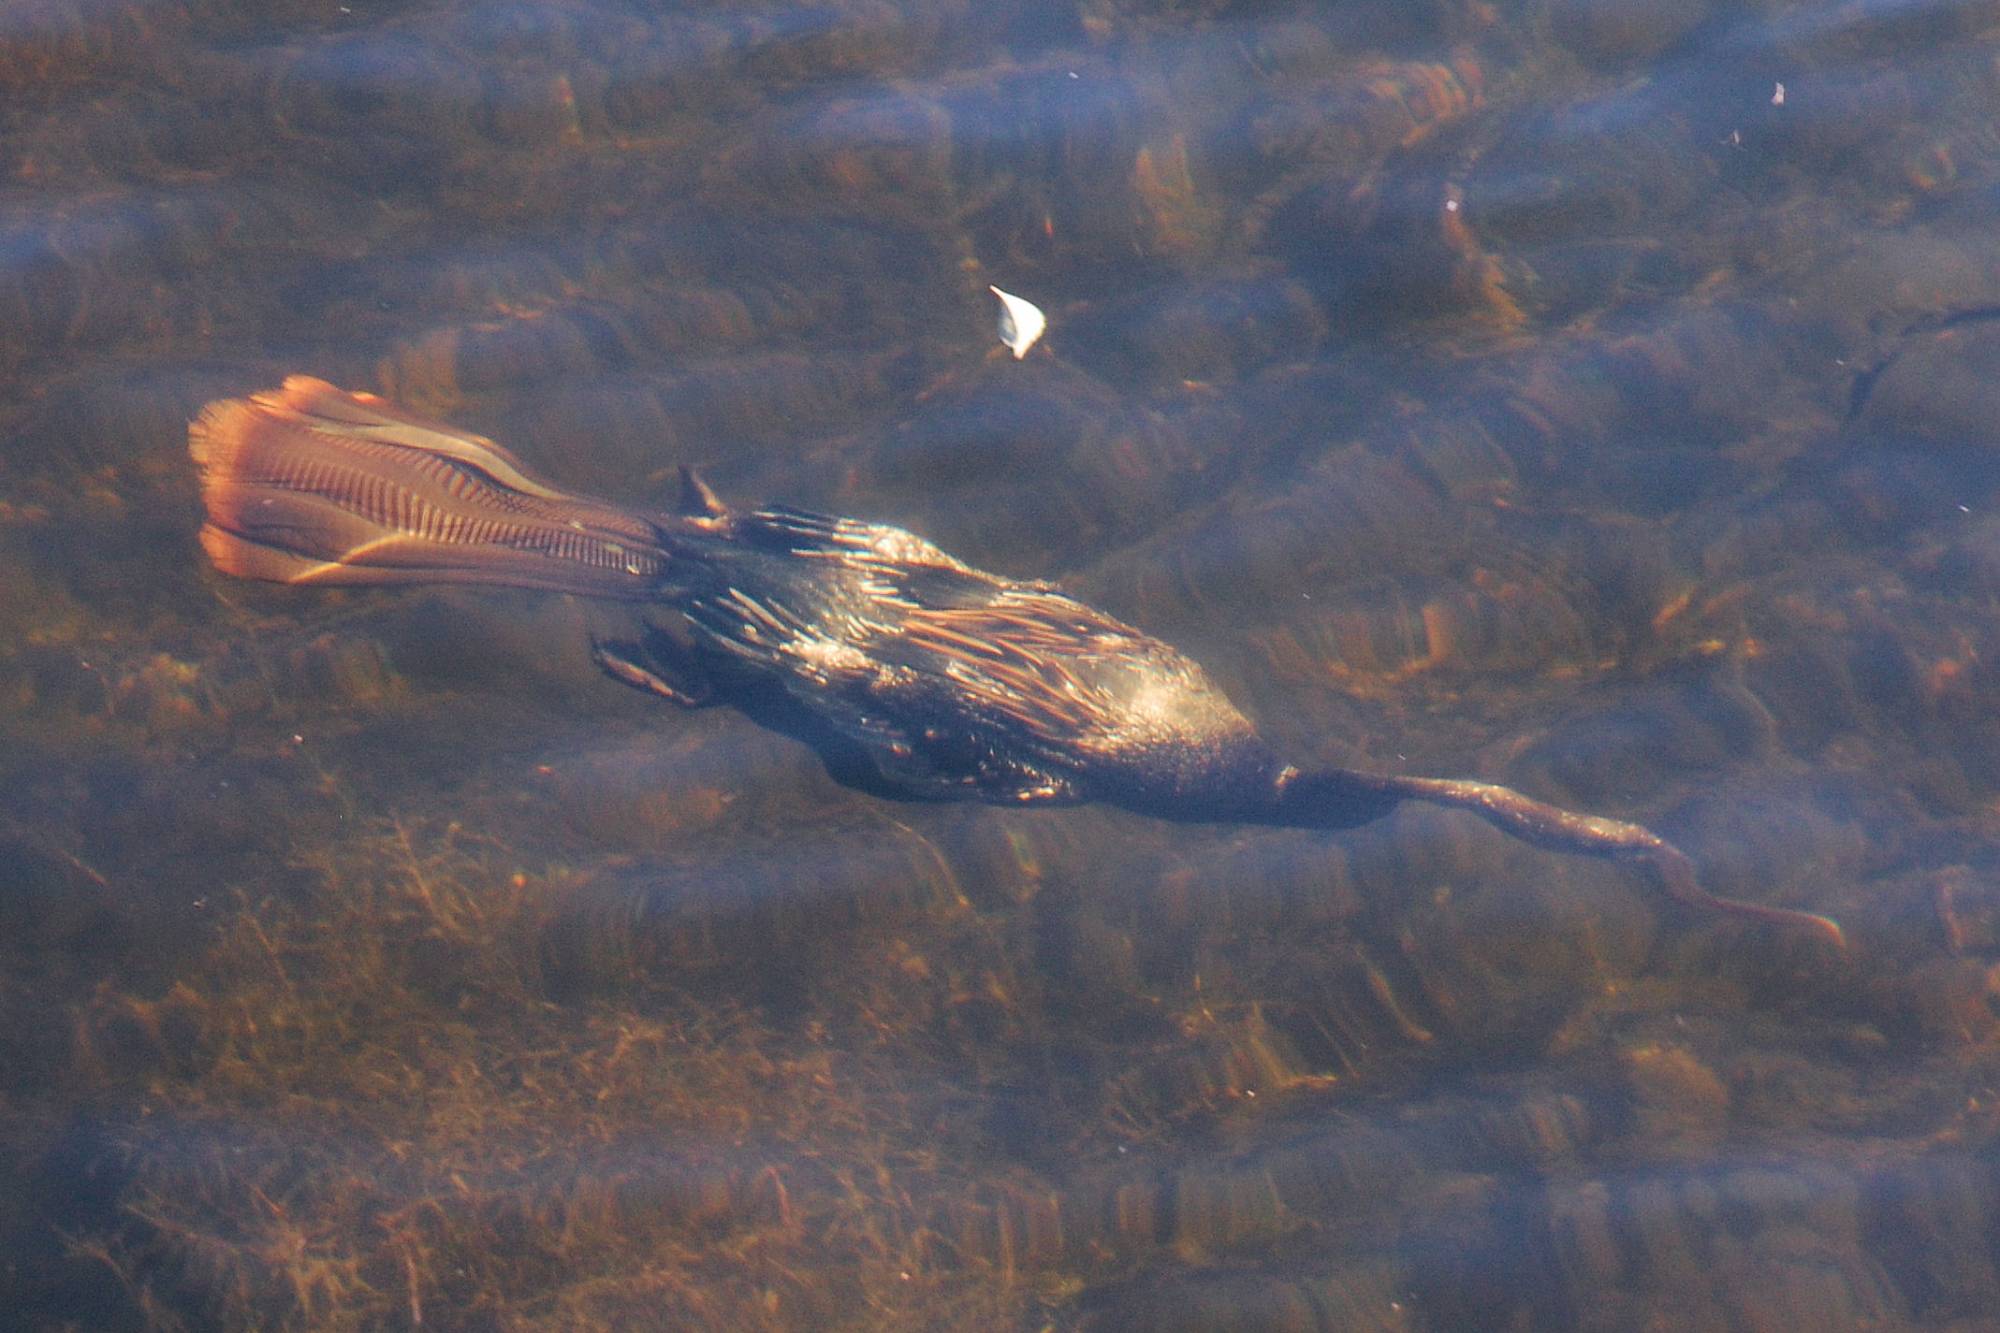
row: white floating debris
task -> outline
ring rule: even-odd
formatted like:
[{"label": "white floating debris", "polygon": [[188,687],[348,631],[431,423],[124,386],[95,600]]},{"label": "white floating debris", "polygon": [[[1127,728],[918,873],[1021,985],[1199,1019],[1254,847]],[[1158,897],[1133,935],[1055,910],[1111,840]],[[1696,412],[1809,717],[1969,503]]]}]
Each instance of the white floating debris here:
[{"label": "white floating debris", "polygon": [[1785,85],[1781,82],[1777,82],[1771,100],[1772,106],[1783,106],[1785,102]]},{"label": "white floating debris", "polygon": [[1046,318],[1042,310],[1029,301],[989,285],[989,291],[998,298],[1002,306],[998,324],[999,338],[1017,360],[1022,359],[1040,338],[1046,328]]}]

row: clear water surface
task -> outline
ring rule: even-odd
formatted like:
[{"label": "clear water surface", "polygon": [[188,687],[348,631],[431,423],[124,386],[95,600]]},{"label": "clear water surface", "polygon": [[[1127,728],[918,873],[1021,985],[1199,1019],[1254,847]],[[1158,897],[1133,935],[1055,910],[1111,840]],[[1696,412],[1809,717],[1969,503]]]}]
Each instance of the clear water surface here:
[{"label": "clear water surface", "polygon": [[[2000,1319],[2000,855],[2000,6],[1985,0],[1576,0],[1307,3],[895,0],[764,3],[13,0],[0,13],[0,1304],[33,1328],[1970,1328]],[[201,404],[300,372],[375,391],[501,439],[565,486],[653,505],[692,462],[724,493],[904,523],[979,565],[1062,584],[1193,653],[1294,759],[1501,781],[1673,837],[1716,891],[1839,917],[1851,949],[1676,909],[1638,872],[1514,844],[1465,816],[1410,810],[1348,834],[1156,823],[1116,812],[895,804],[835,784],[811,751],[724,708],[686,714],[603,680],[585,648],[619,613],[532,593],[303,591],[228,582],[205,568],[184,425]],[[992,282],[1048,310],[1048,338],[1019,363],[997,348]]]}]

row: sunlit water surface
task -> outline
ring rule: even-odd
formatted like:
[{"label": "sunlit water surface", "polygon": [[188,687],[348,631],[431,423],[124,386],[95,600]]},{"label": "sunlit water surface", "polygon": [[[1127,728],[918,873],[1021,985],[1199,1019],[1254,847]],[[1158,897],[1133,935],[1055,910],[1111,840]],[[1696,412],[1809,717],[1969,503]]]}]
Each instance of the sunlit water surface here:
[{"label": "sunlit water surface", "polygon": [[[1964,1328],[2000,1319],[2000,971],[2000,3],[1940,0],[1282,4],[852,0],[770,5],[12,0],[0,15],[0,1308],[41,1327]],[[621,613],[535,594],[311,591],[228,582],[202,559],[184,423],[203,403],[295,372],[375,391],[503,440],[562,485],[650,506],[694,463],[722,493],[904,523],[979,565],[1064,586],[1192,652],[1295,760],[1484,778],[1656,828],[1690,852],[1714,891],[1837,916],[1851,948],[1674,908],[1639,871],[1526,848],[1463,816],[1410,810],[1349,834],[1161,824],[1116,812],[896,804],[835,784],[812,751],[725,708],[686,713],[606,681],[586,653]],[[1042,305],[1051,331],[1024,361],[998,348],[991,282]]]}]

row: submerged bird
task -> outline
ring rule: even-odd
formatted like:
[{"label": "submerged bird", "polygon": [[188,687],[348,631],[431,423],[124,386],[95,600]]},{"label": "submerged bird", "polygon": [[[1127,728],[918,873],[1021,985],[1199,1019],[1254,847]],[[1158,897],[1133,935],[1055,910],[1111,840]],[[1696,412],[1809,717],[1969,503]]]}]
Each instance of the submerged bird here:
[{"label": "submerged bird", "polygon": [[977,570],[906,530],[783,507],[735,510],[685,468],[678,512],[643,513],[551,488],[494,441],[420,418],[376,396],[293,375],[277,390],[210,403],[189,428],[208,516],[200,540],[217,569],[232,575],[297,584],[488,584],[631,602],[666,614],[636,642],[597,642],[595,660],[615,679],[690,707],[717,700],[807,726],[842,777],[883,793],[1019,805],[1102,801],[1164,819],[1338,829],[1369,822],[1406,801],[1468,810],[1516,838],[1557,851],[1649,863],[1673,898],[1689,906],[1807,930],[1842,945],[1841,927],[1826,916],[1715,896],[1701,888],[1686,855],[1641,825],[1564,810],[1495,784],[1327,768],[1302,770],[1282,760],[1194,662],[1170,646],[1041,582],[1020,582]]}]

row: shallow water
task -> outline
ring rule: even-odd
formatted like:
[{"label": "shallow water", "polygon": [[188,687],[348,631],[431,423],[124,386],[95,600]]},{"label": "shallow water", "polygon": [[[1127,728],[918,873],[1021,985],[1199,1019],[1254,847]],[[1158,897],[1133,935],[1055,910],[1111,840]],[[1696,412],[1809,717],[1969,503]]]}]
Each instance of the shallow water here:
[{"label": "shallow water", "polygon": [[[678,9],[590,0],[446,5],[15,0],[0,16],[0,1299],[36,1327],[1834,1328],[1980,1326],[2000,1317],[2000,970],[2000,323],[2000,5],[1943,2],[1234,5],[848,3]],[[1463,816],[1410,810],[1348,834],[1161,824],[1116,811],[900,805],[836,785],[812,752],[726,708],[684,713],[605,681],[585,651],[622,613],[528,593],[315,591],[231,583],[205,568],[184,425],[203,402],[301,372],[376,391],[500,439],[565,486],[649,505],[692,463],[723,493],[904,523],[982,567],[1051,580],[1187,649],[1295,760],[1487,779],[1660,830],[1720,893],[1837,916],[1850,949],[1674,908],[1639,871],[1528,849]],[[997,346],[990,282],[1041,304],[1049,336],[1018,363]]]}]

